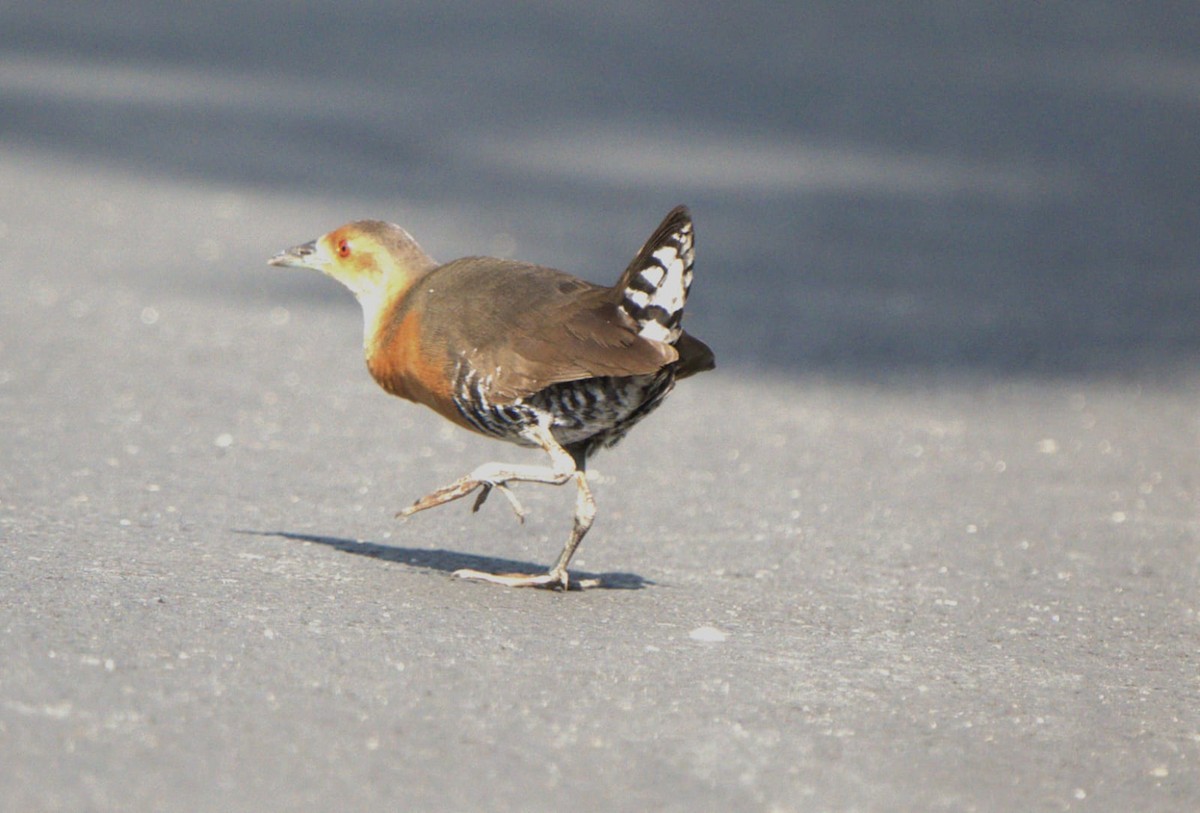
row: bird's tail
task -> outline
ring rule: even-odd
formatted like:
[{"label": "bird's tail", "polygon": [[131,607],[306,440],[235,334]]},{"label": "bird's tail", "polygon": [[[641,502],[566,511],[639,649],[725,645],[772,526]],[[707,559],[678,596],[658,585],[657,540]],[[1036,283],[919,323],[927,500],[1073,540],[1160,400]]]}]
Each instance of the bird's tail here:
[{"label": "bird's tail", "polygon": [[638,332],[644,338],[675,344],[682,333],[681,320],[691,282],[694,253],[693,225],[687,207],[679,206],[670,212],[624,272],[614,289],[620,297],[618,306],[638,324]]}]

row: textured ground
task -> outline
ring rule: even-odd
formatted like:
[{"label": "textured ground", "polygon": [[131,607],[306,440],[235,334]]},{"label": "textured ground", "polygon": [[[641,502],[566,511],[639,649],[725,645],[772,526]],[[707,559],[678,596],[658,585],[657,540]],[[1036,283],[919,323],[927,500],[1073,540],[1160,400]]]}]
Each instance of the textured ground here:
[{"label": "textured ground", "polygon": [[[98,4],[12,3],[0,10],[0,805],[2,810],[862,810],[1185,810],[1200,807],[1200,166],[1200,25],[1187,4],[1101,3],[1077,12],[1039,4],[909,4],[888,19],[846,4],[810,4],[784,17],[767,4],[591,5],[588,10],[460,5]],[[332,281],[264,266],[269,255],[356,216],[403,222],[437,258],[491,252],[560,266],[597,280],[613,280],[658,219],[677,201],[693,206],[700,246],[688,327],[715,347],[721,370],[685,384],[619,448],[595,461],[599,518],[576,563],[610,588],[563,595],[452,581],[456,567],[527,567],[552,562],[570,521],[569,493],[523,486],[530,522],[520,529],[500,501],[475,516],[459,504],[398,523],[391,512],[487,459],[535,460],[532,453],[475,438],[377,390],[361,364],[357,305]]]}]

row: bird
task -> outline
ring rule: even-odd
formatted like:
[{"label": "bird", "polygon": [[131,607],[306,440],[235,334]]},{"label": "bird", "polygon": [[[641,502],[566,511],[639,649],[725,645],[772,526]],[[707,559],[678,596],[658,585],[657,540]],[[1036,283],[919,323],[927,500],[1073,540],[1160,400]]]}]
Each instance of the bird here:
[{"label": "bird", "polygon": [[613,446],[663,401],[678,380],[715,368],[714,351],[682,329],[681,323],[693,273],[695,228],[686,206],[673,208],[612,286],[595,284],[559,270],[530,263],[475,255],[439,265],[402,226],[378,220],[353,221],[309,242],[284,250],[268,260],[270,266],[318,270],[350,289],[362,307],[366,369],[386,392],[428,407],[459,426],[485,436],[544,451],[549,465],[483,463],[465,476],[418,499],[396,515],[405,517],[476,493],[472,511],[478,511],[493,490],[505,496],[521,522],[525,512],[509,485],[520,482],[575,485],[575,510],[571,531],[555,564],[543,573],[493,573],[469,569],[456,570],[454,576],[513,587],[572,588],[568,565],[596,517],[596,505],[586,475],[587,460],[599,449]]}]

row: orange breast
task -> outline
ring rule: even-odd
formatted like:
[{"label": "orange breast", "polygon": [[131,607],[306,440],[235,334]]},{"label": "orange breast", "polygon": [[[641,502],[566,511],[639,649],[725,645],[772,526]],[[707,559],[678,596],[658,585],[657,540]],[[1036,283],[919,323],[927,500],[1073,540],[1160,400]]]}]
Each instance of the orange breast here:
[{"label": "orange breast", "polygon": [[427,406],[448,419],[469,429],[473,429],[460,415],[452,400],[452,386],[445,348],[428,346],[423,340],[420,311],[411,310],[397,324],[388,318],[383,321],[391,325],[390,329],[379,331],[367,354],[368,369],[382,388],[392,394]]}]

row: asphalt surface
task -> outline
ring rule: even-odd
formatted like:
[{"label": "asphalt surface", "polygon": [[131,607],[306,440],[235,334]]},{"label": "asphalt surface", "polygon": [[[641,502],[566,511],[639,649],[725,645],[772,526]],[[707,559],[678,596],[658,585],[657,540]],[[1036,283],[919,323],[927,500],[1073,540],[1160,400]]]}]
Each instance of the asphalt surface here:
[{"label": "asphalt surface", "polygon": [[[3,811],[358,810],[1184,811],[1200,808],[1200,64],[1200,20],[1187,4],[908,4],[889,13],[855,5],[591,4],[585,9],[444,4],[16,4],[0,8],[0,801]],[[476,516],[459,504],[397,522],[392,512],[488,459],[535,460],[533,453],[477,438],[377,389],[362,366],[358,306],[333,281],[264,266],[270,254],[359,216],[401,221],[436,258],[491,252],[558,266],[598,281],[611,280],[674,203],[690,203],[698,226],[698,262],[687,327],[714,347],[720,370],[682,383],[661,410],[594,465],[599,517],[574,564],[603,587],[563,595],[454,581],[453,569],[545,567],[558,552],[573,510],[566,491],[524,486],[525,528],[496,500]]]}]

